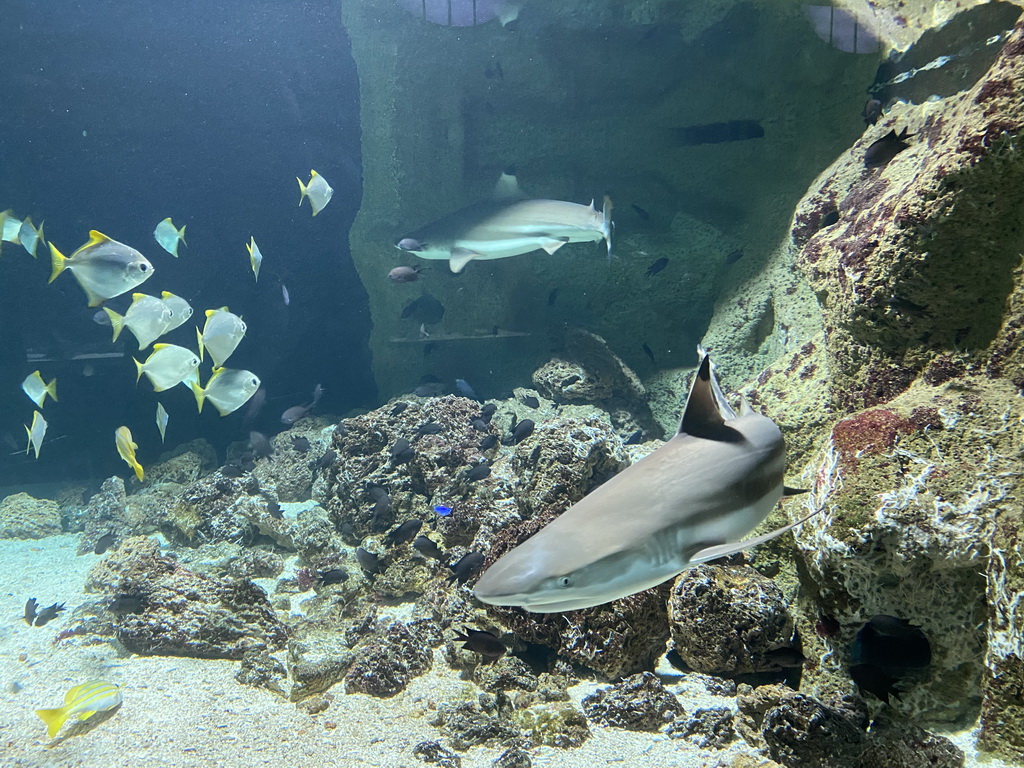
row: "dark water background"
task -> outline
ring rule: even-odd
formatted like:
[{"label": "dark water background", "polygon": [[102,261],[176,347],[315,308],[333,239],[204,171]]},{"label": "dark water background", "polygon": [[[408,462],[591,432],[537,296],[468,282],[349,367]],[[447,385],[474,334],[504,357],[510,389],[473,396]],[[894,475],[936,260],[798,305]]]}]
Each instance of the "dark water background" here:
[{"label": "dark water background", "polygon": [[[0,112],[0,206],[45,222],[45,235],[67,256],[95,229],[140,249],[155,265],[157,273],[137,290],[154,295],[168,289],[190,301],[194,318],[162,340],[195,348],[195,329],[206,309],[227,305],[246,320],[249,332],[227,365],[259,374],[270,396],[259,426],[273,432],[284,408],[307,400],[317,381],[326,388],[322,410],[338,413],[376,401],[367,342],[370,324],[367,301],[348,254],[347,234],[360,202],[361,171],[357,76],[337,4],[326,0],[299,3],[186,1],[171,3],[106,0],[35,2],[6,2],[0,36],[4,105]],[[161,450],[154,419],[157,397],[146,380],[137,385],[131,355],[145,359],[128,331],[112,346],[109,328],[94,323],[83,292],[69,273],[48,286],[49,258],[42,248],[35,263],[18,245],[6,244],[0,263],[0,443],[0,485],[101,477],[126,471],[114,448],[114,430],[123,423],[132,428],[143,464],[151,463]],[[167,446],[202,436],[222,451],[229,441],[245,438],[240,411],[223,419],[209,406],[197,415],[193,394],[181,386],[159,395],[170,416]],[[11,455],[10,439],[23,447],[34,406],[20,390],[21,380],[38,366],[47,380],[57,375],[60,403],[47,402],[43,412],[50,425],[39,461]],[[331,204],[314,219],[306,202],[300,210],[296,175],[307,181],[311,167],[328,179],[335,191]],[[177,261],[154,243],[153,228],[167,215],[188,230]],[[124,351],[125,358],[97,361],[90,376],[68,358],[82,352]],[[259,282],[254,282],[245,245],[252,234],[265,255]],[[26,363],[26,350],[39,351],[64,362]],[[107,303],[122,314],[131,300],[127,294]],[[291,306],[282,303],[281,282],[289,287]]]}]

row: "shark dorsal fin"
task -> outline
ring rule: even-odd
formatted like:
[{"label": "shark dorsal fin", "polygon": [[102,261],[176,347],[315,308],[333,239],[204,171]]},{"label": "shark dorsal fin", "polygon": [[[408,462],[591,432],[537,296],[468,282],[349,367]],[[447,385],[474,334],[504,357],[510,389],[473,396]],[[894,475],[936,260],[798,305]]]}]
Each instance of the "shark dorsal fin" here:
[{"label": "shark dorsal fin", "polygon": [[514,166],[509,166],[501,174],[496,184],[492,194],[493,199],[497,201],[510,201],[522,198],[524,195],[518,183]]},{"label": "shark dorsal fin", "polygon": [[701,438],[734,442],[742,439],[740,433],[726,425],[725,419],[720,409],[713,378],[710,356],[704,353],[695,377],[685,406],[678,433]]}]

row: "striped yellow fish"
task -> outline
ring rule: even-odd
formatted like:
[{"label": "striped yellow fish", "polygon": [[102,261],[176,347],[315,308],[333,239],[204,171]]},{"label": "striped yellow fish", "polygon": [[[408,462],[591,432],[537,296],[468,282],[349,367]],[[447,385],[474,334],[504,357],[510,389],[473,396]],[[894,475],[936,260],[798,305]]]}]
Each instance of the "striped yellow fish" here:
[{"label": "striped yellow fish", "polygon": [[123,700],[118,685],[103,681],[92,681],[72,688],[66,693],[63,707],[51,709],[40,709],[35,712],[47,724],[49,738],[53,739],[68,719],[74,716],[83,721],[98,712],[108,711],[119,706]]}]

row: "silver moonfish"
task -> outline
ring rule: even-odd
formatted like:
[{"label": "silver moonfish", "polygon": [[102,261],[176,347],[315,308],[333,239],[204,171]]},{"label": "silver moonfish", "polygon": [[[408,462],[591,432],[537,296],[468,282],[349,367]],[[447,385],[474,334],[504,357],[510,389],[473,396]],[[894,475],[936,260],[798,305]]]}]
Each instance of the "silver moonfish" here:
[{"label": "silver moonfish", "polygon": [[263,257],[254,239],[251,236],[250,241],[246,246],[250,257],[250,264],[257,283]]},{"label": "silver moonfish", "polygon": [[176,258],[179,256],[177,250],[179,242],[186,245],[185,238],[185,229],[187,225],[183,225],[180,229],[175,228],[169,216],[159,223],[154,231],[154,236],[157,243],[165,250]]},{"label": "silver moonfish", "polygon": [[737,415],[723,398],[709,359],[704,353],[685,407],[678,433],[658,449],[598,487],[526,541],[504,554],[483,574],[475,586],[476,597],[487,604],[521,607],[539,613],[570,611],[599,605],[656,586],[694,565],[737,552],[785,533],[803,520],[764,535],[742,541],[768,515],[784,495],[796,493],[784,486],[785,444],[776,423],[748,409]]},{"label": "silver moonfish", "polygon": [[62,707],[51,709],[41,709],[34,711],[47,726],[48,736],[52,738],[57,735],[65,721],[73,717],[84,720],[99,712],[109,711],[120,705],[122,701],[121,692],[117,685],[103,681],[93,681],[71,688],[67,693]]},{"label": "silver moonfish", "polygon": [[188,383],[198,380],[199,357],[189,349],[175,345],[158,343],[153,346],[153,351],[143,364],[135,360],[137,371],[137,382],[144,373],[153,385],[155,391],[164,391],[184,382]]},{"label": "silver moonfish", "polygon": [[196,397],[198,409],[202,411],[205,400],[209,400],[222,416],[226,416],[246,403],[259,389],[260,379],[250,371],[217,367],[213,372],[205,388],[201,387],[198,382],[194,381],[190,385]]},{"label": "silver moonfish", "polygon": [[165,305],[171,309],[173,315],[171,322],[165,331],[166,333],[177,328],[190,319],[193,314],[193,310],[186,300],[178,296],[167,291],[163,291],[161,297]]},{"label": "silver moonfish", "polygon": [[28,376],[22,383],[22,389],[26,394],[39,408],[43,407],[45,400],[48,394],[55,402],[58,400],[56,389],[57,378],[52,379],[47,385],[44,381],[39,370],[37,370]]},{"label": "silver moonfish", "polygon": [[37,250],[40,242],[44,242],[43,223],[37,228],[33,225],[30,217],[26,217],[19,229],[18,240],[28,253],[34,258],[37,256]]},{"label": "silver moonfish", "polygon": [[25,427],[28,437],[28,444],[26,448],[26,456],[30,449],[34,449],[35,458],[38,459],[40,450],[48,425],[45,419],[39,411],[35,411],[31,425]]},{"label": "silver moonfish", "polygon": [[161,441],[165,443],[165,436],[166,430],[169,420],[169,415],[161,403],[158,402],[156,410],[156,423],[161,437]]},{"label": "silver moonfish", "polygon": [[65,270],[70,270],[89,298],[89,306],[97,306],[106,300],[118,296],[139,286],[154,273],[154,266],[139,252],[92,229],[88,242],[66,257],[50,242],[52,268],[51,283]]},{"label": "silver moonfish", "polygon": [[452,273],[459,273],[470,261],[506,258],[541,249],[551,255],[567,243],[606,240],[610,259],[612,226],[610,198],[605,197],[603,211],[596,210],[593,203],[588,206],[570,202],[540,199],[522,200],[515,177],[505,174],[499,181],[495,199],[466,207],[423,227],[399,241],[397,247],[421,258],[448,260]]},{"label": "silver moonfish", "polygon": [[334,191],[323,177],[314,170],[310,170],[311,176],[309,183],[304,184],[300,178],[296,177],[300,190],[300,196],[299,207],[308,196],[314,217],[330,202]]},{"label": "silver moonfish", "polygon": [[226,306],[219,309],[206,311],[206,322],[202,331],[197,330],[200,360],[204,359],[204,351],[208,350],[213,361],[215,368],[220,368],[235,350],[246,333],[246,325],[240,317],[230,312]]},{"label": "silver moonfish", "polygon": [[118,452],[121,457],[134,471],[140,483],[144,480],[144,469],[135,456],[138,446],[134,441],[130,429],[126,426],[120,426],[115,432],[115,445]]},{"label": "silver moonfish", "polygon": [[140,293],[135,293],[131,304],[124,316],[104,306],[104,310],[110,319],[113,332],[113,342],[117,340],[122,330],[127,327],[137,339],[140,350],[144,349],[168,330],[173,320],[173,311],[162,299]]},{"label": "silver moonfish", "polygon": [[8,209],[0,214],[0,239],[7,242],[14,243],[20,243],[19,236],[23,221],[15,216],[13,210]]}]

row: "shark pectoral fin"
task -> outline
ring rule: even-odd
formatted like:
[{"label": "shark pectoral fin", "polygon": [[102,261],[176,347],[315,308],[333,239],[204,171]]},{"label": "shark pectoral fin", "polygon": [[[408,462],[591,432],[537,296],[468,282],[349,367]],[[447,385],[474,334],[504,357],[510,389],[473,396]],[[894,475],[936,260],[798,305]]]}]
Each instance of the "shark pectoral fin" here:
[{"label": "shark pectoral fin", "polygon": [[560,248],[568,242],[568,238],[561,238],[557,239],[553,238],[545,238],[540,242],[540,247],[550,255],[555,253]]},{"label": "shark pectoral fin", "polygon": [[784,534],[803,523],[822,510],[819,509],[798,521],[763,535],[735,543],[729,543],[707,547],[697,550],[688,560],[689,564],[693,565],[732,555],[771,540]]},{"label": "shark pectoral fin", "polygon": [[457,273],[461,272],[465,265],[482,254],[478,252],[463,248],[455,248],[450,252],[449,262],[450,268],[453,273]]}]

